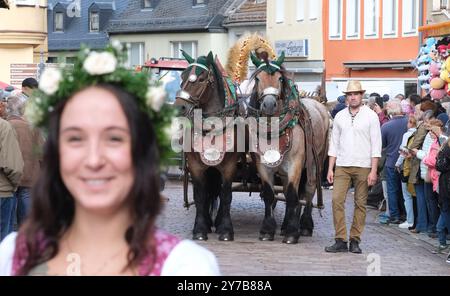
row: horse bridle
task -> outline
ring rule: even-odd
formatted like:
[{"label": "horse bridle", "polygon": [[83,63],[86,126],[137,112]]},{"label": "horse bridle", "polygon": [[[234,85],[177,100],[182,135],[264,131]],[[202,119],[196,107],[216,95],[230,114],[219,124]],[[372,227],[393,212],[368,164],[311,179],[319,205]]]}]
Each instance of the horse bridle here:
[{"label": "horse bridle", "polygon": [[[176,97],[177,98],[182,100],[189,104],[190,108],[186,114],[191,114],[194,109],[200,107],[200,98],[202,98],[204,93],[208,89],[210,85],[214,83],[212,72],[209,68],[204,65],[197,63],[192,63],[187,67],[192,66],[192,68],[189,74],[188,78],[181,86],[181,88]],[[195,72],[196,67],[199,67],[207,71],[207,79],[202,82],[197,82],[202,88],[199,96],[195,97],[191,95],[191,94],[184,90],[188,83],[193,83],[197,81],[198,78]]]}]

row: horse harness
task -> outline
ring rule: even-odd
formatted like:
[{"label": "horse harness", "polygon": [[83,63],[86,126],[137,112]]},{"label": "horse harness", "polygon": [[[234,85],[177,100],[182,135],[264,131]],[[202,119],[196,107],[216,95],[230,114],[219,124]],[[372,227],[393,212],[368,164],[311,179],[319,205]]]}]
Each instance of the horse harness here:
[{"label": "horse harness", "polygon": [[[268,137],[278,139],[278,151],[271,149],[266,149],[259,147],[258,143],[254,143],[254,150],[259,154],[264,165],[273,168],[279,166],[282,162],[286,153],[292,148],[292,130],[295,125],[299,124],[303,130],[305,135],[306,170],[308,183],[311,185],[315,179],[318,198],[317,205],[319,209],[323,209],[323,198],[321,184],[321,177],[320,173],[322,166],[314,142],[314,133],[311,118],[308,111],[301,101],[296,85],[289,79],[288,81],[290,92],[288,96],[287,103],[281,111],[279,116],[280,122],[278,131],[274,131],[268,128],[267,133]],[[268,88],[260,99],[261,101],[265,95],[273,95],[278,98],[280,95],[278,89],[274,88]],[[262,116],[261,111],[248,105],[249,114],[251,114],[258,119]]]}]

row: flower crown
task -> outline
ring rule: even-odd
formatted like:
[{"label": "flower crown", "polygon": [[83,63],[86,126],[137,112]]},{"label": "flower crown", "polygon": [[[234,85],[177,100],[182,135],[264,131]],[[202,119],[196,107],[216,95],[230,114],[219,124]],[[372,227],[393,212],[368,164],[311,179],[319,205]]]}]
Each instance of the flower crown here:
[{"label": "flower crown", "polygon": [[174,109],[165,104],[166,93],[163,86],[158,82],[150,79],[146,73],[136,73],[124,67],[127,57],[126,51],[120,42],[115,41],[101,51],[95,51],[83,46],[79,52],[73,68],[63,64],[58,68],[46,68],[40,77],[39,88],[33,92],[32,96],[26,104],[25,115],[32,125],[46,130],[50,114],[59,103],[68,99],[76,92],[87,87],[104,83],[117,85],[134,96],[140,109],[149,115],[152,121],[156,135],[162,165],[167,163],[171,156],[172,151],[170,139],[172,118],[175,114]]}]

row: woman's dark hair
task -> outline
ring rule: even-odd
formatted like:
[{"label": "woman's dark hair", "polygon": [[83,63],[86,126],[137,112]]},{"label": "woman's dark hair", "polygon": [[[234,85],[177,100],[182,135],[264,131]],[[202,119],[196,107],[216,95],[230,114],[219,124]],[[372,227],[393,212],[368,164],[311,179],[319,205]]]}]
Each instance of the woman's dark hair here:
[{"label": "woman's dark hair", "polygon": [[408,97],[410,101],[410,103],[413,103],[415,105],[420,104],[421,100],[421,97],[417,94],[410,94],[412,95],[408,95],[410,96]]},{"label": "woman's dark hair", "polygon": [[[124,235],[129,246],[128,261],[128,267],[137,267],[142,259],[150,255],[155,258],[155,247],[151,234],[154,230],[154,223],[162,207],[159,189],[158,159],[156,137],[151,121],[147,114],[139,108],[135,98],[118,86],[107,84],[94,86],[109,91],[117,98],[126,116],[131,136],[131,152],[134,171],[134,182],[128,196],[131,206],[132,224]],[[49,120],[48,137],[44,149],[43,162],[40,176],[31,193],[33,202],[29,218],[20,230],[18,238],[22,236],[26,245],[26,251],[25,262],[18,271],[18,275],[26,275],[36,266],[49,260],[56,256],[59,250],[59,241],[73,222],[75,211],[74,199],[63,182],[59,169],[59,148],[59,135],[60,121],[63,110],[69,100],[65,100],[57,106],[50,116]],[[150,271],[153,266],[148,266]]]},{"label": "woman's dark hair", "polygon": [[28,87],[32,89],[38,88],[38,83],[36,79],[29,77],[31,78],[27,78],[22,81],[22,87]]}]

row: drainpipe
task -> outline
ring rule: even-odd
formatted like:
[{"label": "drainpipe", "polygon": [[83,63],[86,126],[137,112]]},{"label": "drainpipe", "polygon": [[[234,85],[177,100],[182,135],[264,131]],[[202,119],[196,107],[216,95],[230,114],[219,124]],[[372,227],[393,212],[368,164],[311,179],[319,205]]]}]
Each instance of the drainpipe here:
[{"label": "drainpipe", "polygon": [[[424,7],[424,0],[419,0],[419,27],[423,26],[423,21],[424,11],[423,13]],[[422,30],[421,32],[420,30],[418,36],[419,41],[418,48],[418,52],[419,52],[422,46],[423,34]],[[422,91],[419,84],[419,82],[418,80],[417,87],[417,94],[421,95],[421,91]]]}]

